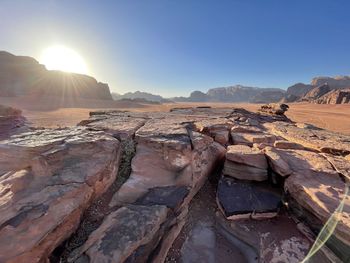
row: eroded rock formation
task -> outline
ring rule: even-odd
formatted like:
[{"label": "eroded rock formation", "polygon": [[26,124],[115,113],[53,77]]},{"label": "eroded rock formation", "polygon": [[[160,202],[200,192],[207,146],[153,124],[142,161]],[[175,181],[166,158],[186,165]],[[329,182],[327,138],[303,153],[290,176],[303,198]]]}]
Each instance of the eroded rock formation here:
[{"label": "eroded rock formation", "polygon": [[[0,230],[0,262],[37,262],[50,260],[54,262],[197,262],[232,262],[233,257],[242,262],[299,262],[306,257],[317,235],[330,217],[337,219],[337,224],[326,243],[311,259],[322,262],[346,262],[350,257],[350,199],[345,195],[350,175],[350,137],[306,125],[293,123],[284,116],[264,112],[254,113],[239,109],[181,108],[169,112],[151,113],[134,113],[117,111],[92,112],[90,119],[82,121],[77,128],[54,130],[39,130],[14,136],[0,142],[0,173],[2,224]],[[130,153],[126,148],[128,144],[136,146]]]},{"label": "eroded rock formation", "polygon": [[26,120],[22,115],[21,111],[15,108],[9,107],[4,106],[0,105],[0,140],[8,137],[17,133],[20,133],[29,130],[29,129],[26,124]]},{"label": "eroded rock formation", "polygon": [[23,56],[16,56],[4,51],[0,51],[0,96],[6,97],[9,96],[25,96],[48,97],[59,99],[63,101],[66,100],[70,101],[78,98],[112,100],[108,85],[103,83],[98,82],[93,78],[89,76],[80,74],[57,71],[47,70],[44,65],[39,64],[34,58]]}]

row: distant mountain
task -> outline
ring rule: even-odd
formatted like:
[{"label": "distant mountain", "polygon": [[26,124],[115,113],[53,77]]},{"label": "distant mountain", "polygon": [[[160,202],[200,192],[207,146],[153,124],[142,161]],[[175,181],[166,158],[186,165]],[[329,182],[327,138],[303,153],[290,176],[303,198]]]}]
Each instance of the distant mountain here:
[{"label": "distant mountain", "polygon": [[0,96],[36,96],[41,97],[48,96],[52,98],[56,97],[61,100],[74,100],[74,98],[112,100],[108,85],[103,83],[98,82],[92,77],[86,75],[47,70],[44,66],[38,63],[34,58],[23,56],[16,56],[4,51],[0,51]]},{"label": "distant mountain", "polygon": [[222,87],[217,88],[209,89],[206,94],[200,91],[196,91],[192,92],[188,98],[181,97],[171,98],[175,101],[202,102],[235,102],[264,103],[277,102],[281,100],[285,95],[285,91],[281,89],[270,88],[266,88],[248,87],[240,85],[234,85],[236,86]]},{"label": "distant mountain", "polygon": [[149,93],[145,92],[138,91],[134,92],[129,92],[122,95],[117,93],[112,93],[112,96],[114,100],[130,99],[134,100],[137,99],[141,99],[152,102],[170,102],[169,100],[165,99],[161,96],[160,95],[156,95]]},{"label": "distant mountain", "polygon": [[338,90],[348,90],[350,87],[350,76],[338,76],[333,78],[331,77],[316,77],[312,79],[311,84],[298,83],[288,88],[284,99],[282,100],[285,102],[297,102],[299,101],[315,103],[339,104],[344,103],[350,103],[347,98],[347,91],[341,92]]}]

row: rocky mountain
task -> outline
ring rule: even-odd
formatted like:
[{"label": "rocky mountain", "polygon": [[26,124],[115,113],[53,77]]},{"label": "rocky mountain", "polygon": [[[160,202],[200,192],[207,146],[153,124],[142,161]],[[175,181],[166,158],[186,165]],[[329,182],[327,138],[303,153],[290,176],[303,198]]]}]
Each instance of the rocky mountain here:
[{"label": "rocky mountain", "polygon": [[316,86],[320,86],[327,83],[331,88],[335,89],[347,87],[350,87],[350,76],[337,76],[333,78],[331,77],[318,77],[314,78],[311,82],[311,85],[315,87]]},{"label": "rocky mountain", "polygon": [[333,90],[321,96],[315,100],[316,103],[321,104],[349,104],[350,102],[350,89],[335,89],[337,90]]},{"label": "rocky mountain", "polygon": [[92,77],[86,75],[47,70],[44,66],[40,64],[33,58],[24,56],[16,56],[7,52],[0,51],[0,96],[37,96],[41,97],[45,96],[56,97],[62,100],[66,99],[73,100],[77,98],[93,99],[112,100],[108,85],[103,83],[98,82]]},{"label": "rocky mountain", "polygon": [[239,102],[262,103],[268,103],[280,101],[285,95],[285,91],[281,89],[268,88],[264,88],[248,87],[240,85],[234,85],[236,86],[222,87],[210,89],[205,93],[200,91],[196,91],[192,92],[188,98],[179,97],[177,98],[173,98],[174,101],[205,102]]},{"label": "rocky mountain", "polygon": [[298,99],[304,95],[312,89],[314,88],[314,86],[309,84],[299,83],[297,83],[287,88],[286,97],[293,97]]},{"label": "rocky mountain", "polygon": [[170,100],[165,99],[161,96],[159,95],[155,95],[150,93],[138,91],[134,92],[128,92],[122,95],[117,93],[112,93],[112,96],[114,100],[130,99],[134,100],[135,99],[142,99],[147,101],[156,102],[167,102]]},{"label": "rocky mountain", "polygon": [[337,90],[349,89],[350,85],[350,76],[338,76],[333,78],[331,77],[317,77],[311,80],[311,84],[298,83],[288,88],[285,96],[283,100],[285,102],[291,102],[304,101],[308,102],[317,103],[338,104],[349,103],[347,99],[342,99],[346,97],[346,92],[341,92]]},{"label": "rocky mountain", "polygon": [[[16,129],[8,129],[0,143],[0,262],[38,263],[43,262],[79,263],[106,262],[124,263],[149,262],[218,262],[227,263],[236,262],[302,262],[307,257],[318,235],[323,247],[312,256],[312,262],[350,262],[350,199],[346,196],[350,178],[350,136],[335,133],[291,121],[284,115],[251,112],[230,107],[218,109],[204,108],[179,108],[166,112],[141,112],[107,111],[90,112],[90,117],[74,127],[54,129],[42,128],[30,129],[22,132],[17,129],[30,124],[17,123]],[[3,108],[7,119],[0,119],[0,127],[19,115],[16,110]],[[329,220],[335,220],[336,225],[331,232],[321,232]]]}]

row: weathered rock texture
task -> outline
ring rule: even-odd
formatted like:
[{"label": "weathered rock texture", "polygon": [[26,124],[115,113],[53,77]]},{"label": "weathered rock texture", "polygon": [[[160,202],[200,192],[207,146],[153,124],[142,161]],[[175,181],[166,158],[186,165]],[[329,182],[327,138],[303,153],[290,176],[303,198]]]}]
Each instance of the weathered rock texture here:
[{"label": "weathered rock texture", "polygon": [[329,77],[317,77],[312,80],[311,85],[308,85],[301,83],[296,84],[288,88],[285,97],[282,101],[287,102],[304,101],[313,103],[324,104],[341,104],[350,103],[350,97],[349,93],[350,83],[350,76],[338,76],[333,78]]},{"label": "weathered rock texture", "polygon": [[81,216],[92,200],[103,193],[115,179],[118,167],[119,157],[119,141],[100,132],[88,132],[84,128],[78,129],[42,130],[22,134],[0,142],[0,226],[0,262],[44,262],[55,248],[72,234],[79,224]]},{"label": "weathered rock texture", "polygon": [[[345,194],[349,175],[350,137],[322,130],[309,125],[292,123],[287,117],[266,112],[254,113],[239,109],[181,108],[168,112],[152,113],[134,113],[118,111],[104,111],[92,113],[90,119],[82,121],[78,127],[72,129],[44,130],[20,134],[0,143],[0,217],[2,221],[0,231],[0,262],[43,262],[54,252],[50,259],[56,258],[62,262],[161,262],[175,260],[186,262],[205,260],[209,262],[232,262],[232,258],[244,259],[250,262],[300,262],[307,254],[315,237],[331,216],[337,219],[337,225],[322,249],[312,258],[318,262],[348,262],[350,255],[350,200]],[[119,142],[136,144],[136,152],[126,158],[128,167],[122,161],[123,178],[121,186],[114,187],[121,147]],[[94,222],[92,212],[100,204],[103,208],[102,217]],[[311,235],[299,231],[301,222],[311,231]],[[69,238],[79,241],[75,247],[63,242]],[[206,250],[205,258],[200,252],[202,245]],[[84,216],[78,231],[72,235]],[[338,212],[341,201],[345,206]]]},{"label": "weathered rock texture", "polygon": [[322,96],[316,99],[315,102],[319,104],[346,104],[350,103],[350,89],[344,89],[340,90],[334,90],[325,94]]},{"label": "weathered rock texture", "polygon": [[11,136],[12,135],[26,131],[30,129],[26,126],[25,119],[22,115],[20,110],[10,107],[8,107],[0,105],[0,140],[4,139]]}]

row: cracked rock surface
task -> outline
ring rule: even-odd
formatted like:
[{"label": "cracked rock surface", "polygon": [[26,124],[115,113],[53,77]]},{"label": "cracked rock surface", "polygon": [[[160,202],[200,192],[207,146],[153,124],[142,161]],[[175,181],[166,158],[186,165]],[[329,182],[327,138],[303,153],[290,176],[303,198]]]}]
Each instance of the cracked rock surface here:
[{"label": "cracked rock surface", "polygon": [[96,196],[101,195],[115,179],[119,161],[119,141],[101,132],[90,132],[83,128],[73,128],[75,129],[42,130],[18,135],[0,143],[0,221],[1,225],[0,232],[0,262],[35,262],[44,261],[57,246],[71,235],[79,225],[80,218],[84,210]]},{"label": "cracked rock surface", "polygon": [[293,123],[283,115],[249,112],[243,109],[215,109],[203,108],[174,108],[170,112],[136,113],[117,111],[105,111],[93,112],[75,128],[63,129],[45,129],[19,134],[0,141],[0,262],[74,262],[78,263],[101,262],[231,262],[233,257],[240,262],[300,262],[308,253],[316,237],[330,217],[336,218],[337,224],[323,247],[311,258],[312,262],[346,262],[350,260],[350,199],[345,194],[349,181],[350,136],[337,134],[308,125]]}]

